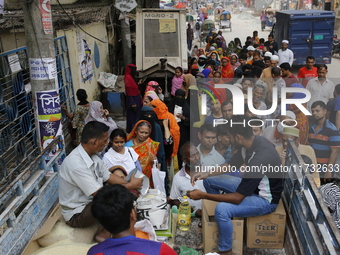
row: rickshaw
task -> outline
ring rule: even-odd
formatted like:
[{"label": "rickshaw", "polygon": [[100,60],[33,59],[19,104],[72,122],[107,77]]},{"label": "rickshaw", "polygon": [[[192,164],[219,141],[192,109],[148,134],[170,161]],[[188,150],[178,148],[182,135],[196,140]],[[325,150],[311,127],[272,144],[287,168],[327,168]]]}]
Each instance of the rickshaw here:
[{"label": "rickshaw", "polygon": [[205,43],[206,36],[207,36],[211,29],[215,29],[215,24],[213,20],[207,19],[202,23],[201,30],[201,34],[200,43],[200,47],[202,43]]},{"label": "rickshaw", "polygon": [[220,17],[219,24],[220,29],[226,28],[230,28],[230,31],[232,31],[231,22],[231,15],[229,11],[226,11],[222,12],[222,13]]},{"label": "rickshaw", "polygon": [[190,24],[191,26],[192,28],[194,23],[194,19],[193,15],[192,15],[188,13],[186,15],[186,20],[187,24]]},{"label": "rickshaw", "polygon": [[215,19],[214,18],[215,22],[217,22],[218,24],[221,15],[223,11],[222,6],[221,8],[220,6],[216,8],[214,12],[214,17]]},{"label": "rickshaw", "polygon": [[208,11],[206,7],[201,7],[200,10],[202,13],[204,17],[204,19],[207,19],[208,17]]},{"label": "rickshaw", "polygon": [[266,16],[266,20],[265,27],[270,27],[271,29],[274,25],[276,21],[276,16],[275,18],[276,11],[279,11],[276,9],[267,8],[265,11]]},{"label": "rickshaw", "polygon": [[207,4],[208,14],[209,15],[213,15],[213,10],[214,12],[213,8],[213,4]]}]

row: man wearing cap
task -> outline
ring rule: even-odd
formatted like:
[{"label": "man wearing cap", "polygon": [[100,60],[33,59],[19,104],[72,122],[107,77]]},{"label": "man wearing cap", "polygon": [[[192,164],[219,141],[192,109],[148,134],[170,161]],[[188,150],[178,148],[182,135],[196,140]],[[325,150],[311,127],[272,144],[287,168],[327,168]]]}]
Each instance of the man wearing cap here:
[{"label": "man wearing cap", "polygon": [[316,171],[312,171],[314,170],[313,166],[317,166],[317,162],[315,153],[312,147],[308,145],[301,145],[300,142],[299,133],[300,133],[299,129],[298,129],[294,127],[284,127],[284,129],[282,133],[282,139],[281,137],[282,146],[276,147],[276,149],[280,156],[282,160],[282,165],[285,165],[286,152],[288,147],[288,139],[292,139],[297,147],[300,154],[303,155],[308,156],[311,160],[312,161],[311,165],[307,166],[308,167],[312,167],[308,170],[310,170],[314,181],[315,182],[317,187],[321,186],[320,185],[320,177],[318,172]]},{"label": "man wearing cap", "polygon": [[282,42],[282,46],[280,50],[278,51],[279,61],[279,65],[281,65],[283,63],[288,62],[292,67],[294,56],[293,52],[289,49],[288,48],[289,41],[287,40],[283,40]]},{"label": "man wearing cap", "polygon": [[[284,127],[282,123],[283,120],[288,120],[283,123],[287,126],[294,126],[296,117],[294,113],[291,111],[286,111],[286,115],[282,115],[279,117],[279,121],[276,125],[272,126],[271,122],[270,125],[263,130],[263,134],[262,136],[269,140],[271,142],[277,147],[282,146],[281,140]],[[287,121],[290,120],[292,121]]]},{"label": "man wearing cap", "polygon": [[248,50],[247,55],[247,62],[251,61],[253,58],[253,54],[255,50],[255,48],[254,47],[250,45],[250,46],[247,47],[247,52]]}]

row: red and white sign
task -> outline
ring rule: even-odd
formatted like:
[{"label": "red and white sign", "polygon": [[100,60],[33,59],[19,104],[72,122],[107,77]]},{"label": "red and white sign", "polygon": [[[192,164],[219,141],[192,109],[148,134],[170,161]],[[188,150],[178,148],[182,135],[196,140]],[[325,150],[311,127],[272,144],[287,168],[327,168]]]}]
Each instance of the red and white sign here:
[{"label": "red and white sign", "polygon": [[41,17],[44,31],[45,34],[52,34],[53,32],[52,18],[51,11],[51,7],[50,0],[40,0],[39,6],[40,10]]}]

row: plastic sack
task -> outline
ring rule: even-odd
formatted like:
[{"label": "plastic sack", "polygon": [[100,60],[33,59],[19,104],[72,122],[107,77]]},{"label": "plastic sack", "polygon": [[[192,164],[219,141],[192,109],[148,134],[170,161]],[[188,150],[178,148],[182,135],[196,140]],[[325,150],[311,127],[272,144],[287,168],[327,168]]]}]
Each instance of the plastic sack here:
[{"label": "plastic sack", "polygon": [[115,88],[115,84],[117,80],[118,76],[117,76],[113,74],[104,72],[100,72],[99,78],[97,82],[103,86],[103,87],[113,89]]},{"label": "plastic sack", "polygon": [[159,230],[165,230],[169,228],[169,208],[165,194],[156,189],[149,189],[148,193],[144,196],[140,196],[137,200],[137,213],[142,219],[146,219],[150,221],[154,229]]},{"label": "plastic sack", "polygon": [[149,220],[145,219],[140,221],[139,221],[135,223],[134,228],[135,231],[139,230],[144,232],[148,234],[149,240],[156,241],[157,241],[157,239],[155,231],[152,225]]},{"label": "plastic sack", "polygon": [[160,171],[157,166],[158,165],[158,161],[156,160],[154,160],[154,163],[152,169],[152,181],[153,179],[154,188],[157,189],[163,193],[166,194],[165,187],[165,178],[166,174],[164,171]]},{"label": "plastic sack", "polygon": [[180,251],[179,255],[201,255],[201,253],[195,250],[184,245],[180,246]]}]

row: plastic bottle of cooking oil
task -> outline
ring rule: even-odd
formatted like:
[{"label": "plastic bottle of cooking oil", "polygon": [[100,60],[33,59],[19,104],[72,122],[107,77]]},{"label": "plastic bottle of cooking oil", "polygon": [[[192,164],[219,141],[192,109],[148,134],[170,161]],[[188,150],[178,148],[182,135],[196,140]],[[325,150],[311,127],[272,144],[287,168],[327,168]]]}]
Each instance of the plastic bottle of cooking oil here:
[{"label": "plastic bottle of cooking oil", "polygon": [[180,230],[183,231],[187,231],[190,229],[191,217],[191,208],[187,199],[187,196],[183,196],[183,200],[180,205],[178,212],[178,225]]}]

